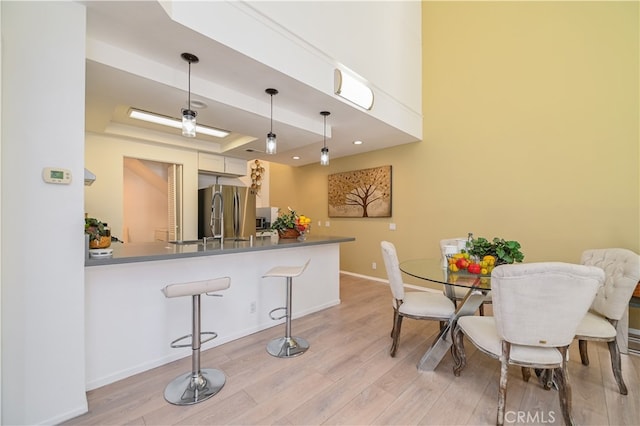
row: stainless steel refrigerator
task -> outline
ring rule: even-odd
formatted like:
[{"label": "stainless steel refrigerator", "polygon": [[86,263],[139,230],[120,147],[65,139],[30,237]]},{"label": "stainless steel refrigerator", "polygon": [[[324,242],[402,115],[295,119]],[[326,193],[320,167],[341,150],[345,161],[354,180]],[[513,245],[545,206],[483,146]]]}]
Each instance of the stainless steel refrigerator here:
[{"label": "stainless steel refrigerator", "polygon": [[248,187],[215,184],[205,188],[199,189],[198,200],[199,219],[198,224],[198,238],[209,237],[227,240],[248,240],[256,231],[256,198],[254,190]]}]

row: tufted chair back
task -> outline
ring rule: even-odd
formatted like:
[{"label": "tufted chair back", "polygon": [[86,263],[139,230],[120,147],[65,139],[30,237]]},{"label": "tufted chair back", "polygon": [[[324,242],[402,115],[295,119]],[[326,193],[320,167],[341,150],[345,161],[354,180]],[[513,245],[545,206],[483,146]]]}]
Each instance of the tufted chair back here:
[{"label": "tufted chair back", "polygon": [[619,248],[608,248],[604,249],[593,249],[584,251],[580,261],[584,265],[597,266],[605,271],[605,284],[598,292],[590,309],[612,320],[620,320],[624,313],[635,288],[640,279],[640,256],[630,250]]},{"label": "tufted chair back", "polygon": [[604,271],[596,267],[557,262],[542,262],[538,263],[511,264],[498,266],[492,272],[491,284],[493,297],[496,328],[500,338],[514,344],[529,346],[558,347],[569,345],[575,337],[576,328],[588,310],[598,290],[604,283]]},{"label": "tufted chair back", "polygon": [[404,286],[401,273],[399,266],[399,262],[395,247],[392,243],[386,241],[382,241],[381,246],[384,262],[387,273],[390,286],[394,299],[399,300],[403,300],[405,296],[404,291]]}]

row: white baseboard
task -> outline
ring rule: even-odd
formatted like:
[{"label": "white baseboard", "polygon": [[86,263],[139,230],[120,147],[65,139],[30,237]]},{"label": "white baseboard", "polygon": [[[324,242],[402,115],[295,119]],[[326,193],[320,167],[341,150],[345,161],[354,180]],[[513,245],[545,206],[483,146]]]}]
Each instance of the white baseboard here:
[{"label": "white baseboard", "polygon": [[[374,277],[361,274],[354,273],[346,271],[340,270],[340,273],[343,274],[357,277],[369,280],[380,282],[389,285],[388,279],[383,279],[378,277]],[[428,292],[439,293],[439,291],[434,289],[414,285],[405,283],[403,285],[407,288]]]}]

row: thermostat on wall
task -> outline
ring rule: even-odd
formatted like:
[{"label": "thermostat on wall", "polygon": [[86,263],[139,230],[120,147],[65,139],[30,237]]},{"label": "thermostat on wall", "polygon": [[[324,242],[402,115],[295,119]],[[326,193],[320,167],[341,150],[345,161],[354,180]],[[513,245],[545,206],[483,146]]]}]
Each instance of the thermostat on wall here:
[{"label": "thermostat on wall", "polygon": [[43,168],[42,176],[44,181],[48,183],[61,184],[71,184],[71,171],[67,169],[50,167]]}]

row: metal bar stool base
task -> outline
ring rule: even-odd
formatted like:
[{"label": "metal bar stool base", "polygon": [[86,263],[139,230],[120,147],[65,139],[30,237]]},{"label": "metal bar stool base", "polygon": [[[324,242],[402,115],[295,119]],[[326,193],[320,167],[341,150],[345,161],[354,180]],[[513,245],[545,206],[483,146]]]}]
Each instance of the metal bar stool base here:
[{"label": "metal bar stool base", "polygon": [[305,339],[298,337],[281,337],[271,340],[267,345],[267,352],[274,357],[285,358],[291,358],[302,354],[309,349],[309,344]]},{"label": "metal bar stool base", "polygon": [[165,388],[164,395],[165,400],[170,403],[176,405],[190,405],[198,403],[207,399],[218,393],[224,386],[226,379],[224,374],[220,370],[207,368],[200,370],[200,374],[195,376],[190,372],[179,376],[169,383]]}]

